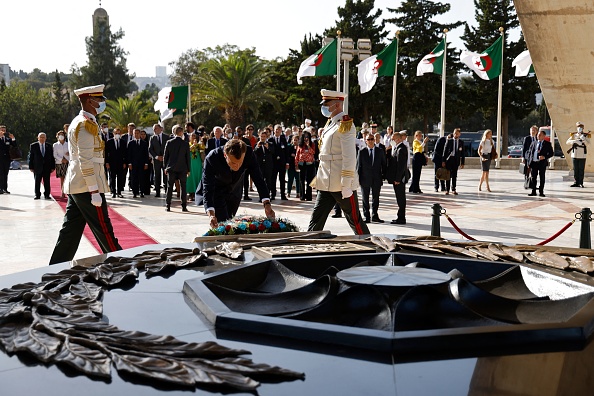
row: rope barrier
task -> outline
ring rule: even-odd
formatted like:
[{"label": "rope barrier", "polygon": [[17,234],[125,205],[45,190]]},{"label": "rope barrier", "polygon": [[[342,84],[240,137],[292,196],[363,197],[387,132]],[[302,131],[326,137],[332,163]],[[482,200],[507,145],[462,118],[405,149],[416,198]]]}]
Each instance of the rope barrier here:
[{"label": "rope barrier", "polygon": [[[569,227],[573,225],[578,218],[578,214],[576,214],[575,218],[556,233],[547,239],[536,244],[542,246],[552,241],[566,231]],[[470,236],[460,229],[446,212],[445,209],[442,209],[441,214],[445,216],[452,226],[458,233],[464,237],[469,240],[475,241],[478,240]]]}]

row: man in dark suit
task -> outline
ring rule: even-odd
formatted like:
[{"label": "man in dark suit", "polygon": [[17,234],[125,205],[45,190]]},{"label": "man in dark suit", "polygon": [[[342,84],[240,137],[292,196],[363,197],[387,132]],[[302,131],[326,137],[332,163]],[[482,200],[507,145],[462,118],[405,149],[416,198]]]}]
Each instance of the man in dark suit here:
[{"label": "man in dark suit", "polygon": [[163,160],[165,146],[170,137],[169,135],[163,133],[163,128],[158,124],[153,124],[154,135],[151,136],[149,144],[149,153],[153,159],[154,177],[154,184],[156,192],[155,197],[160,197],[160,192],[162,180],[166,192],[167,190],[167,177],[164,173]]},{"label": "man in dark suit", "polygon": [[41,194],[40,185],[43,179],[44,189],[44,195],[45,199],[50,199],[51,188],[50,183],[50,174],[55,170],[55,162],[52,145],[46,142],[46,134],[42,132],[38,134],[38,142],[32,143],[30,146],[29,163],[29,170],[34,174],[35,180],[35,199],[40,199]]},{"label": "man in dark suit", "polygon": [[242,140],[231,140],[223,147],[213,150],[205,159],[203,170],[203,176],[197,192],[196,205],[203,203],[209,218],[211,227],[216,227],[218,222],[227,220],[236,215],[241,201],[244,172],[248,172],[251,177],[258,191],[260,200],[264,206],[266,216],[273,219],[275,214],[271,207],[268,188],[263,178],[255,156],[251,147],[248,147]]},{"label": "man in dark suit", "polygon": [[223,133],[223,129],[221,127],[217,126],[213,128],[214,137],[209,139],[206,146],[205,150],[205,154],[207,155],[213,150],[217,148],[222,147],[227,143],[227,139],[226,139],[222,137]]},{"label": "man in dark suit", "polygon": [[114,137],[106,142],[105,151],[105,165],[109,173],[109,177],[110,189],[112,193],[112,198],[123,198],[122,193],[125,184],[126,164],[126,157],[127,149],[121,138],[121,132],[119,128],[114,128]]},{"label": "man in dark suit", "polygon": [[274,186],[270,189],[271,200],[274,200],[276,195],[276,182],[278,178],[280,186],[281,199],[286,200],[288,199],[285,194],[285,179],[286,171],[289,166],[289,160],[290,156],[288,152],[288,143],[283,133],[282,126],[277,123],[274,130],[274,135],[269,139],[269,143],[273,145],[274,149],[273,174],[273,182]]},{"label": "man in dark suit", "polygon": [[[127,148],[129,144],[133,139],[134,141],[134,129],[136,128],[135,124],[131,122],[127,124],[127,133],[123,134],[121,138],[121,141],[126,149],[126,155],[127,157]],[[128,161],[126,157],[126,162],[127,164],[126,168],[124,172],[124,177],[125,179],[127,174],[128,176],[128,185],[131,190],[131,175],[128,171]]]},{"label": "man in dark suit", "polygon": [[391,221],[391,224],[398,224],[402,225],[406,224],[406,196],[405,187],[410,175],[407,165],[408,159],[408,151],[405,145],[403,144],[404,136],[398,133],[392,133],[392,140],[396,145],[392,149],[388,159],[388,165],[386,173],[386,180],[393,186],[398,207],[397,218]]},{"label": "man in dark suit", "polygon": [[10,194],[7,188],[7,182],[11,159],[10,156],[10,148],[17,146],[16,140],[13,134],[6,132],[6,126],[0,124],[0,194]]},{"label": "man in dark suit", "polygon": [[184,129],[179,125],[174,125],[172,129],[172,134],[174,138],[168,140],[164,147],[163,163],[165,174],[168,178],[168,186],[166,198],[166,211],[170,211],[173,189],[176,180],[179,180],[181,193],[181,204],[183,212],[188,212],[187,205],[187,198],[186,183],[190,170],[190,151],[188,143],[184,140]]},{"label": "man in dark suit", "polygon": [[[384,221],[380,219],[378,214],[379,204],[379,197],[387,165],[385,151],[385,149],[375,145],[376,139],[373,134],[368,134],[366,138],[366,148],[359,150],[357,157],[357,169],[361,190],[363,206],[364,222],[367,223],[371,222],[383,223]],[[370,220],[370,210],[369,199],[370,189],[372,196],[372,216]]]},{"label": "man in dark suit", "polygon": [[130,182],[133,193],[133,197],[136,198],[140,193],[140,197],[143,198],[146,186],[140,184],[144,184],[143,172],[148,170],[149,159],[148,146],[147,142],[141,139],[140,129],[136,128],[134,130],[134,139],[128,142],[126,161],[130,172]]},{"label": "man in dark suit", "polygon": [[522,160],[521,158],[522,163],[526,164],[524,170],[524,175],[525,179],[524,184],[524,188],[527,189],[530,187],[530,171],[526,161],[527,156],[531,146],[533,142],[537,141],[538,127],[534,124],[530,129],[529,135],[524,138],[522,152]]},{"label": "man in dark suit", "polygon": [[[445,147],[446,138],[447,137],[443,136],[438,139],[434,148],[432,159],[434,165],[434,169],[435,175],[437,174],[437,170],[442,167],[442,159],[444,147]],[[445,184],[445,180],[439,180],[435,176],[434,181],[434,186],[435,192],[438,192],[441,185],[441,191],[446,191]]]},{"label": "man in dark suit", "polygon": [[[256,144],[254,150],[254,154],[256,158],[258,164],[263,177],[269,190],[273,188],[273,182],[272,178],[273,170],[273,161],[274,157],[273,146],[267,142],[267,132],[263,129],[260,133],[260,140]],[[246,171],[246,174],[249,178],[249,175]],[[244,188],[245,191],[245,185]]]},{"label": "man in dark suit", "polygon": [[549,158],[553,156],[553,149],[551,143],[545,139],[546,135],[545,131],[540,131],[537,136],[537,140],[532,143],[525,157],[527,165],[530,169],[531,174],[530,185],[532,191],[528,196],[536,196],[536,179],[538,175],[540,180],[539,189],[539,196],[544,197],[545,174]]},{"label": "man in dark suit", "polygon": [[465,158],[464,144],[459,138],[461,133],[459,128],[455,128],[453,133],[446,139],[442,157],[442,166],[450,171],[450,180],[446,180],[446,190],[445,194],[449,196],[450,188],[450,182],[453,195],[458,195],[456,190],[457,174],[458,168],[462,169],[464,168]]}]

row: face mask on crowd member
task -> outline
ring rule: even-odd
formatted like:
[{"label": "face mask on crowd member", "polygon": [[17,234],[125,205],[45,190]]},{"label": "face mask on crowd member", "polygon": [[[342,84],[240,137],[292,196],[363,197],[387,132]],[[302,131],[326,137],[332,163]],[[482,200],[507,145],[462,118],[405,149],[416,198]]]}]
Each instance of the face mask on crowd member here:
[{"label": "face mask on crowd member", "polygon": [[62,142],[66,139],[65,138],[64,135],[59,135],[58,138],[59,141]]},{"label": "face mask on crowd member", "polygon": [[114,137],[116,140],[120,139],[121,136],[120,133],[116,133],[115,132]]}]

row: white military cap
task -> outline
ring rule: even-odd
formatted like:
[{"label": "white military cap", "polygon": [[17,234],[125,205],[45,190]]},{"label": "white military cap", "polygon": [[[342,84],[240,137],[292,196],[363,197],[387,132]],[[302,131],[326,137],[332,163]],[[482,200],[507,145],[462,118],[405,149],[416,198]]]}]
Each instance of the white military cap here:
[{"label": "white military cap", "polygon": [[399,131],[399,134],[405,136],[407,136],[407,130],[403,130]]},{"label": "white military cap", "polygon": [[89,96],[106,98],[103,96],[103,92],[105,85],[103,84],[99,84],[101,85],[89,86],[74,90],[74,92],[79,98],[82,97]]},{"label": "white military cap", "polygon": [[322,102],[320,103],[324,103],[326,101],[333,100],[337,100],[344,101],[344,100],[347,96],[347,94],[342,92],[337,91],[333,91],[325,89],[321,89]]},{"label": "white military cap", "polygon": [[581,121],[577,121],[576,124],[576,126],[584,126],[584,125]]}]

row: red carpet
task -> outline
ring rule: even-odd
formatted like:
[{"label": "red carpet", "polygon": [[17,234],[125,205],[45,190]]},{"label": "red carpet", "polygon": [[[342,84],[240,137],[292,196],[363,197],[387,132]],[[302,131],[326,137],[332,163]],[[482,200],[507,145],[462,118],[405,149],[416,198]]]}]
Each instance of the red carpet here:
[{"label": "red carpet", "polygon": [[[148,244],[155,244],[159,243],[124,217],[108,206],[108,211],[115,235],[119,243],[123,249],[131,248]],[[55,200],[62,208],[65,212],[68,198],[61,198],[60,180],[55,177],[55,173],[51,174],[51,189],[52,195]],[[84,235],[100,254],[102,251],[89,227],[87,225],[84,230]]]}]

